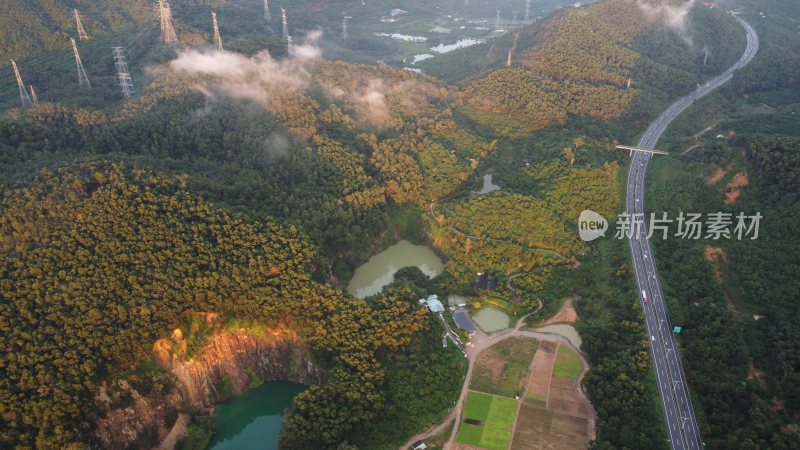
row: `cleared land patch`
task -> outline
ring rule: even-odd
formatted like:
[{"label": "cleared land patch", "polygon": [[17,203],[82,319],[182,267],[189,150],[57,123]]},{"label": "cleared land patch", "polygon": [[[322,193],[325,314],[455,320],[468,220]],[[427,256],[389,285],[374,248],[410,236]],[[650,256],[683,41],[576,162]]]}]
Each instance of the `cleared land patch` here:
[{"label": "cleared land patch", "polygon": [[525,402],[532,402],[543,407],[546,406],[549,393],[552,370],[556,354],[557,345],[547,341],[541,343],[539,348],[534,357],[531,366],[532,374],[528,382],[527,390],[525,398]]},{"label": "cleared land patch", "polygon": [[576,378],[581,372],[583,367],[581,361],[575,352],[568,347],[560,343],[553,371],[553,377],[559,377]]},{"label": "cleared land patch", "polygon": [[[516,400],[475,392],[468,392],[462,420],[456,439],[459,444],[483,448],[489,450],[507,450],[511,438],[511,432],[516,416],[517,404]],[[480,421],[481,425],[464,423],[465,418]]]},{"label": "cleared land patch", "polygon": [[480,353],[477,359],[470,385],[470,389],[508,397],[512,397],[516,395],[522,395],[528,377],[530,365],[538,346],[538,341],[530,338],[520,337],[513,337],[502,341]]},{"label": "cleared land patch", "polygon": [[577,313],[573,303],[573,298],[567,298],[564,303],[561,309],[553,316],[549,318],[542,323],[542,326],[561,323],[575,323],[577,319]]},{"label": "cleared land patch", "polygon": [[589,429],[590,411],[578,393],[576,379],[582,370],[582,364],[577,354],[565,345],[546,342],[542,342],[534,357],[530,379],[528,383],[524,401],[520,409],[511,446],[511,450],[549,449],[574,449],[587,448],[589,443]]}]

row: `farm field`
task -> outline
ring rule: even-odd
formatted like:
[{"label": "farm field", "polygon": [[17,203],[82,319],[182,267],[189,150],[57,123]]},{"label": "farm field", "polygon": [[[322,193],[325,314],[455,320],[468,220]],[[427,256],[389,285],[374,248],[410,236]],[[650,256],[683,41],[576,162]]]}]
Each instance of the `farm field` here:
[{"label": "farm field", "polygon": [[558,353],[553,370],[553,377],[559,377],[576,378],[582,372],[582,364],[578,356],[568,347],[562,344],[559,345]]},{"label": "farm field", "polygon": [[478,357],[470,384],[470,389],[474,390],[508,397],[521,396],[524,390],[529,374],[529,367],[539,345],[538,341],[530,338],[514,337],[505,340],[483,351]]},{"label": "farm field", "polygon": [[[558,343],[522,337],[510,337],[483,351],[478,357],[456,437],[456,450],[483,449],[489,450],[570,449],[586,449],[593,435],[593,412],[579,392],[578,378],[583,370],[581,359],[570,346]],[[519,399],[505,398],[518,395]]]},{"label": "farm field", "polygon": [[527,386],[525,397],[518,414],[516,427],[511,445],[511,450],[548,449],[574,449],[587,448],[589,443],[589,429],[591,414],[583,400],[578,396],[576,379],[582,370],[581,360],[568,346],[543,341],[534,357],[531,376]]},{"label": "farm field", "polygon": [[[511,434],[515,419],[517,407],[517,401],[501,397],[475,392],[468,392],[462,420],[457,436],[457,443],[492,450],[507,450],[511,438]],[[466,423],[467,420],[479,422],[477,423]]]},{"label": "farm field", "polygon": [[551,342],[542,342],[533,359],[532,365],[532,375],[529,379],[525,397],[526,401],[544,407],[546,406],[549,393],[553,365],[556,357],[557,345]]}]

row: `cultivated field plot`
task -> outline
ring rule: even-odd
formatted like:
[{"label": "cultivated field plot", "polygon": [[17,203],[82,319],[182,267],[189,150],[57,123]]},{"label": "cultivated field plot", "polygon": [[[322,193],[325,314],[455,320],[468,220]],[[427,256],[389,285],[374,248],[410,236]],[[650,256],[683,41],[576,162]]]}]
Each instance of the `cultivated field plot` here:
[{"label": "cultivated field plot", "polygon": [[[459,431],[457,435],[457,443],[490,450],[507,450],[511,437],[511,431],[513,427],[517,408],[516,400],[474,392],[468,392]],[[467,421],[478,421],[475,423],[467,423]]]},{"label": "cultivated field plot", "polygon": [[574,450],[587,448],[589,441],[587,437],[587,419],[557,413],[551,410],[528,404],[523,404],[520,410],[518,421],[513,440],[511,450],[552,449]]},{"label": "cultivated field plot", "polygon": [[536,352],[539,342],[531,338],[513,337],[505,340],[481,352],[477,359],[470,385],[470,389],[508,397],[512,397],[516,395],[522,395],[528,377],[531,360]]},{"label": "cultivated field plot", "polygon": [[546,406],[549,393],[552,372],[554,363],[556,356],[557,344],[545,341],[541,343],[533,359],[531,366],[532,373],[528,383],[525,401],[542,407]]},{"label": "cultivated field plot", "polygon": [[578,356],[568,347],[562,344],[559,344],[558,353],[553,370],[553,377],[559,377],[576,378],[582,372],[582,364]]},{"label": "cultivated field plot", "polygon": [[579,449],[588,447],[589,440],[588,436],[589,412],[586,405],[578,395],[576,380],[582,369],[581,361],[569,347],[552,343],[543,342],[534,357],[532,373],[524,401],[520,409],[511,446],[511,450],[548,449]]}]

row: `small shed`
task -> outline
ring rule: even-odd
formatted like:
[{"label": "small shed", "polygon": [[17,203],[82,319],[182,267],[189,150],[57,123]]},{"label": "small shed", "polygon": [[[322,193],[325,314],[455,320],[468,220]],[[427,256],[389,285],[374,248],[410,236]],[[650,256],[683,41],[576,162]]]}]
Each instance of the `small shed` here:
[{"label": "small shed", "polygon": [[431,312],[436,313],[442,313],[445,309],[443,305],[439,300],[437,295],[433,294],[428,297],[426,301],[428,307]]},{"label": "small shed", "polygon": [[411,450],[423,450],[427,449],[427,446],[422,440],[414,442],[411,446]]},{"label": "small shed", "polygon": [[493,273],[487,272],[477,273],[478,277],[473,286],[475,290],[491,290],[498,286],[498,282],[497,278]]}]

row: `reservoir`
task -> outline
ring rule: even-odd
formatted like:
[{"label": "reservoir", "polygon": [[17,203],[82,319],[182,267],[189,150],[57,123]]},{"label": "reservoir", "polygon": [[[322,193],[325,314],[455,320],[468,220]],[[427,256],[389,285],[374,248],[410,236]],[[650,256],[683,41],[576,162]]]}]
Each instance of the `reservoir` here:
[{"label": "reservoir", "polygon": [[348,293],[358,298],[364,298],[380,292],[383,287],[391,283],[396,272],[405,267],[416,266],[429,277],[434,277],[443,271],[443,264],[440,258],[429,247],[422,245],[415,245],[407,241],[403,240],[383,251],[373,256],[364,264],[357,269],[347,288]]},{"label": "reservoir", "polygon": [[284,411],[292,406],[292,400],[295,395],[305,390],[304,386],[286,382],[268,382],[216,406],[214,414],[214,421],[215,433],[209,446],[210,450],[278,450],[278,439],[282,426]]}]

